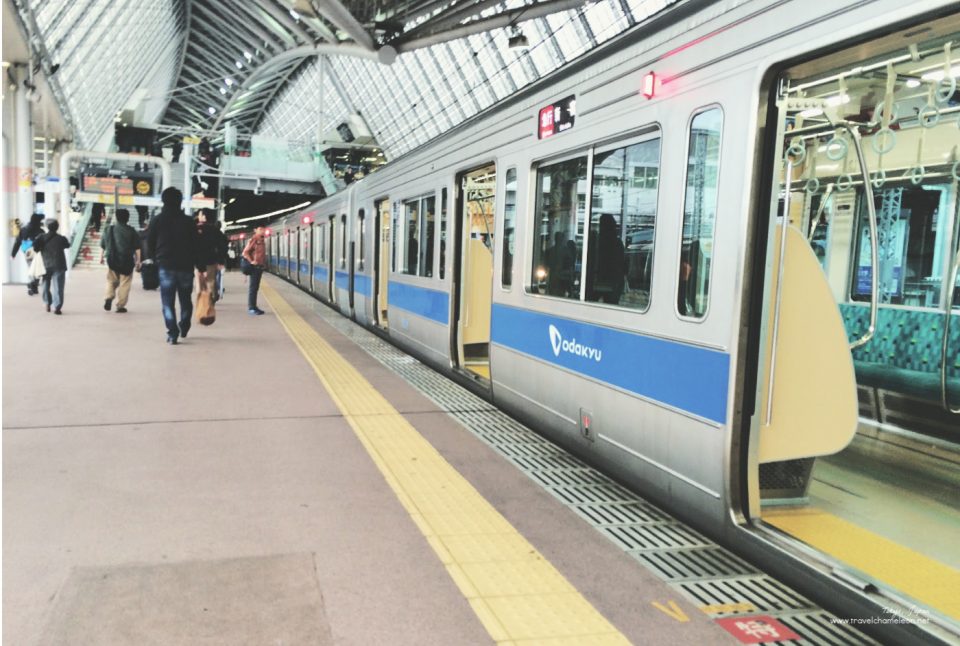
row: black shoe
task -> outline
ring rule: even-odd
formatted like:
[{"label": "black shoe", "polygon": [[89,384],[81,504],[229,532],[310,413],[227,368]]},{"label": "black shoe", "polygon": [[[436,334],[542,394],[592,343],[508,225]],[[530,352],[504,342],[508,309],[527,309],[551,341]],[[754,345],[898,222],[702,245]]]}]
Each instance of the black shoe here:
[{"label": "black shoe", "polygon": [[116,309],[116,313],[126,313],[127,311],[128,310],[124,307],[119,307]]},{"label": "black shoe", "polygon": [[178,326],[180,331],[180,335],[182,338],[186,338],[188,334],[190,328],[189,324],[185,326],[182,322]]},{"label": "black shoe", "polygon": [[61,309],[59,308],[58,308],[54,310],[54,314],[57,315],[61,315],[62,313]]},{"label": "black shoe", "polygon": [[105,311],[110,311],[112,306],[113,299],[112,298],[108,298],[104,300],[104,305],[103,307]]},{"label": "black shoe", "polygon": [[46,310],[48,313],[51,312],[51,305],[47,304],[46,306]]},{"label": "black shoe", "polygon": [[173,345],[177,345],[178,341],[177,337],[172,335],[168,334],[166,339],[167,343]]}]

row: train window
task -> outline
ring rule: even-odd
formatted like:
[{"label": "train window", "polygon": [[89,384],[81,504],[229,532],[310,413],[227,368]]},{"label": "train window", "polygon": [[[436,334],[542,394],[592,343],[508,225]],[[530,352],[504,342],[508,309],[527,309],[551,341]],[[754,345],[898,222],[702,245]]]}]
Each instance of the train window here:
[{"label": "train window", "polygon": [[417,275],[417,264],[419,256],[418,252],[419,244],[418,240],[419,236],[418,233],[420,206],[420,199],[404,202],[405,220],[405,234],[401,239],[406,241],[400,248],[403,258],[403,273],[411,275]]},{"label": "train window", "polygon": [[340,268],[346,268],[347,240],[347,226],[346,224],[347,218],[346,214],[341,214],[341,243]]},{"label": "train window", "polygon": [[659,170],[660,140],[659,136],[626,146],[594,153],[590,225],[585,282],[585,299],[642,310],[648,308],[652,273]]},{"label": "train window", "polygon": [[682,231],[677,298],[677,310],[680,315],[693,318],[703,318],[706,314],[709,302],[710,274],[717,206],[720,145],[723,116],[720,108],[711,108],[696,114],[690,122]]},{"label": "train window", "polygon": [[319,264],[322,260],[322,239],[321,237],[322,225],[318,225],[313,228],[314,263]]},{"label": "train window", "polygon": [[515,251],[515,228],[517,197],[517,168],[511,168],[506,171],[505,184],[503,239],[504,243],[502,253],[501,283],[503,287],[510,287],[512,283],[512,275],[513,259]]},{"label": "train window", "polygon": [[363,272],[364,269],[364,251],[365,229],[365,211],[361,208],[358,213],[359,242],[358,261],[358,269]]},{"label": "train window", "polygon": [[[944,224],[942,214],[949,212],[951,203],[950,188],[948,184],[931,184],[917,187],[909,184],[897,186],[892,182],[873,193],[879,225],[881,271],[878,284],[879,303],[932,308],[939,308],[942,288],[943,262],[952,232]],[[871,256],[867,202],[858,194],[860,204],[851,277],[850,294],[851,300],[869,302],[871,297]]]},{"label": "train window", "polygon": [[439,258],[439,277],[442,281],[445,276],[446,253],[447,215],[447,189],[445,186],[441,191],[440,227]]},{"label": "train window", "polygon": [[538,168],[535,213],[536,233],[533,240],[533,253],[529,291],[533,293],[543,294],[580,300],[580,276],[584,229],[588,158],[582,156]]},{"label": "train window", "polygon": [[434,242],[435,226],[435,216],[436,198],[434,194],[422,199],[420,209],[421,224],[419,228],[419,249],[420,253],[419,266],[419,275],[429,277],[433,275]]}]

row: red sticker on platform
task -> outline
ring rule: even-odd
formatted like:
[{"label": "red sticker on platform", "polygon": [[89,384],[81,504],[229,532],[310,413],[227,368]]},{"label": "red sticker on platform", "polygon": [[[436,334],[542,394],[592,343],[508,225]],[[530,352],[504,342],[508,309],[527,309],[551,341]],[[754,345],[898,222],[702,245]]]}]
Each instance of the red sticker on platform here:
[{"label": "red sticker on platform", "polygon": [[748,617],[733,617],[715,620],[718,624],[736,637],[740,642],[748,644],[769,643],[801,639],[798,635],[777,620],[769,616],[752,616]]}]

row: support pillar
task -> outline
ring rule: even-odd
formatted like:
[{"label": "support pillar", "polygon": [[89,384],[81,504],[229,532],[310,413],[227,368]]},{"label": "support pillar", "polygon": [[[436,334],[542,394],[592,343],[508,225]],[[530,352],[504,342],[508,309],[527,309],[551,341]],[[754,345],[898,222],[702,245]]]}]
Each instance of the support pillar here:
[{"label": "support pillar", "polygon": [[4,178],[8,197],[15,197],[7,202],[15,204],[3,226],[3,256],[4,282],[27,283],[27,264],[20,255],[11,261],[10,254],[13,243],[11,223],[14,218],[19,218],[22,227],[27,225],[34,210],[33,165],[32,155],[33,133],[31,114],[32,105],[27,96],[27,89],[24,84],[27,76],[26,66],[16,64],[10,73],[16,80],[16,87],[13,92],[13,122],[12,137],[4,142],[7,148],[5,152],[14,154],[4,161],[9,165],[4,168]]}]

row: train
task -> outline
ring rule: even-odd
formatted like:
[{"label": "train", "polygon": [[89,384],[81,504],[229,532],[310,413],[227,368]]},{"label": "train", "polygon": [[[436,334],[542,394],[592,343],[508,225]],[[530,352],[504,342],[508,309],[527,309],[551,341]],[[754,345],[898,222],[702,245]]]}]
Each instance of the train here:
[{"label": "train", "polygon": [[[548,76],[349,186],[269,225],[268,269],[452,378],[707,534],[781,577],[843,616],[868,617],[915,604],[914,595],[764,521],[768,504],[803,503],[813,463],[845,450],[865,428],[903,428],[912,437],[950,445],[960,441],[960,324],[958,181],[960,5],[936,0],[724,1],[676,3]],[[960,639],[958,618],[933,606],[930,621],[878,626],[884,639],[905,643]]]}]

